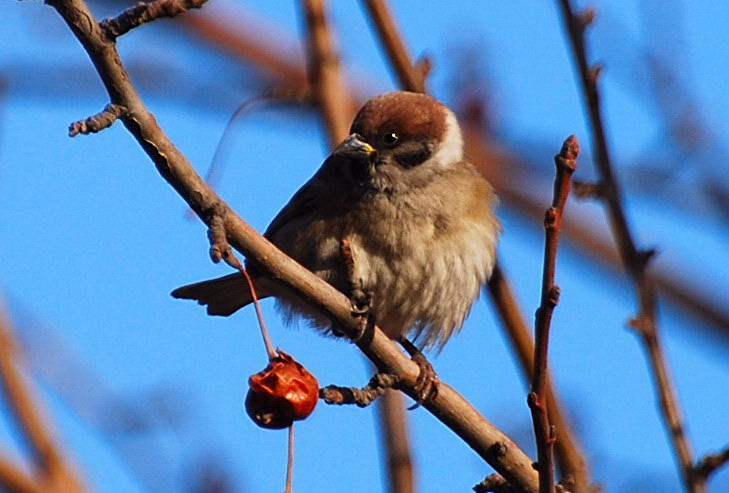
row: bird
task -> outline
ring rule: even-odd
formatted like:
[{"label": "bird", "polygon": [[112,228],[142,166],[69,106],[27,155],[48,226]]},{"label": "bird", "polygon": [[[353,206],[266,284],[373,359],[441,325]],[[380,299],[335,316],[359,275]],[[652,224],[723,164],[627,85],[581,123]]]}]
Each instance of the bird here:
[{"label": "bird", "polygon": [[[368,99],[355,116],[349,134],[327,157],[317,172],[293,196],[266,229],[264,236],[288,255],[351,298],[354,290],[366,294],[368,315],[392,340],[407,341],[418,350],[441,349],[454,333],[458,332],[494,267],[501,226],[495,212],[498,200],[491,185],[464,157],[464,143],[459,123],[453,111],[429,95],[397,90]],[[171,293],[174,298],[191,299],[206,307],[209,315],[227,316],[253,301],[250,290],[241,273],[179,287]],[[249,260],[247,264],[259,297],[274,296],[286,321],[303,318],[316,329],[337,334],[335,322]],[[350,266],[343,255],[342,242],[346,241],[351,252]]]}]

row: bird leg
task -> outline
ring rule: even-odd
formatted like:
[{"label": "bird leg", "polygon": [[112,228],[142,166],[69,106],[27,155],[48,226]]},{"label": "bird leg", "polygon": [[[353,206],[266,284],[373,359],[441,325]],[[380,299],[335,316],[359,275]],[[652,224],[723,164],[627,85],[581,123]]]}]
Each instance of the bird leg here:
[{"label": "bird leg", "polygon": [[362,279],[356,275],[354,254],[352,250],[350,241],[346,238],[343,238],[340,243],[340,252],[345,265],[346,273],[349,285],[349,292],[352,305],[351,312],[352,316],[358,318],[359,322],[359,327],[356,333],[350,335],[350,339],[354,342],[360,341],[367,331],[371,329],[374,325],[374,321],[370,311],[372,304],[373,293],[364,289]]},{"label": "bird leg", "polygon": [[409,410],[415,409],[424,402],[430,399],[434,399],[438,393],[439,378],[433,367],[422,352],[410,341],[405,337],[401,337],[399,341],[403,348],[410,354],[411,358],[418,366],[420,370],[415,384],[414,389],[418,396],[415,405],[411,406]]}]

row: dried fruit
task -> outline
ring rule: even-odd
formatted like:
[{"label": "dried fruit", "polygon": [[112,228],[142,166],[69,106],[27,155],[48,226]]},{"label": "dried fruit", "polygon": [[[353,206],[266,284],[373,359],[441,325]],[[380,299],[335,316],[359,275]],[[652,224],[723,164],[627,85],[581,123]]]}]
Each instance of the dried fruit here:
[{"label": "dried fruit", "polygon": [[317,380],[304,366],[282,351],[278,350],[275,358],[271,359],[267,367],[249,378],[249,389],[245,403],[246,411],[256,424],[264,428],[275,429],[281,429],[290,426],[294,421],[304,419],[309,416],[315,407],[318,400],[319,388]]}]

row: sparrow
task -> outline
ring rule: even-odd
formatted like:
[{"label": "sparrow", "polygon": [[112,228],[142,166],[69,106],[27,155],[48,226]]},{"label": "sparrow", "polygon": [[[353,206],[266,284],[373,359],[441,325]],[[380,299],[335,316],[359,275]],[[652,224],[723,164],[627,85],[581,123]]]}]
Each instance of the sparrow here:
[{"label": "sparrow", "polygon": [[[391,338],[401,342],[408,337],[419,349],[442,348],[452,335],[458,332],[494,267],[500,224],[493,211],[498,201],[491,186],[464,157],[462,133],[456,117],[446,106],[424,94],[399,91],[379,95],[366,102],[353,121],[349,136],[336,147],[311,179],[298,190],[263,234],[278,248],[351,298],[354,285],[367,295],[368,315]],[[175,298],[192,299],[207,307],[208,314],[227,316],[252,302],[249,287],[240,273],[182,286],[171,293]],[[246,262],[260,298],[274,296],[286,320],[302,318],[317,329],[336,334],[336,324],[324,313],[307,304],[289,288],[264,274],[264,270],[251,261]],[[345,239],[351,248],[350,266],[341,251]]]}]

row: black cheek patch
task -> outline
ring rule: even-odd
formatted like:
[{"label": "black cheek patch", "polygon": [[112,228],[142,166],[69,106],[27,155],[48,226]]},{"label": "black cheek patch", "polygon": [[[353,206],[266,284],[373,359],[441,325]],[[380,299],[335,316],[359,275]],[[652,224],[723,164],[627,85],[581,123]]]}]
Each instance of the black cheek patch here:
[{"label": "black cheek patch", "polygon": [[410,139],[402,142],[392,151],[393,156],[399,165],[405,168],[411,168],[420,165],[429,159],[433,153],[433,146],[431,142],[425,139]]}]

